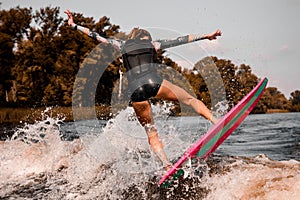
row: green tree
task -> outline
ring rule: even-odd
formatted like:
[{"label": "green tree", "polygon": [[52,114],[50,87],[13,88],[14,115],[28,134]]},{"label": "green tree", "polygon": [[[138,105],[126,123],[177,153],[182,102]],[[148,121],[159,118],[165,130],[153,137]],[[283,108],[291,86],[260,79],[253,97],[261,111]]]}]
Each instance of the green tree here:
[{"label": "green tree", "polygon": [[[112,92],[116,81],[119,77],[119,69],[121,68],[122,64],[119,58],[121,55],[110,45],[104,44],[100,44],[87,36],[71,29],[70,27],[65,26],[61,29],[66,33],[71,31],[75,33],[73,36],[69,35],[70,42],[73,42],[73,45],[77,47],[74,53],[86,49],[84,54],[80,53],[76,54],[77,58],[82,58],[79,60],[81,64],[85,58],[86,60],[81,66],[81,72],[84,72],[85,77],[77,77],[78,79],[75,86],[77,96],[74,98],[82,102],[82,106],[89,106],[90,101],[85,102],[83,99],[77,99],[84,96],[87,101],[91,98],[95,98],[96,104],[110,104]],[[117,35],[122,38],[126,36],[119,32],[119,26],[112,24],[106,16],[102,16],[96,24],[93,18],[86,18],[81,15],[74,13],[74,21],[79,24],[99,33],[101,35],[105,37],[113,37]],[[86,87],[91,87],[96,88],[96,91],[91,91]],[[74,74],[74,81],[76,74]],[[101,75],[101,79],[99,79]]]},{"label": "green tree", "polygon": [[1,104],[5,103],[6,99],[6,94],[10,89],[11,74],[10,71],[12,67],[14,62],[14,58],[13,49],[14,44],[11,36],[5,33],[0,32],[0,37],[0,78],[1,76],[0,83],[0,104]]},{"label": "green tree", "polygon": [[236,92],[238,93],[239,99],[244,96],[248,94],[258,83],[258,81],[259,81],[257,76],[253,74],[251,69],[250,66],[249,66],[242,64],[238,69],[238,70],[236,74],[236,78],[239,83],[239,86],[237,91]]},{"label": "green tree", "polygon": [[32,106],[33,105],[39,105],[43,104],[44,92],[47,86],[50,82],[52,76],[55,70],[55,63],[58,57],[58,50],[56,47],[56,43],[58,35],[58,28],[63,19],[59,15],[59,8],[55,8],[45,7],[36,12],[33,18],[37,26],[30,28],[30,32],[27,40],[25,40],[19,45],[19,49],[16,53],[18,60],[13,70],[18,84],[17,88],[18,96],[18,100],[24,105]]},{"label": "green tree", "polygon": [[[45,88],[43,96],[43,104],[49,105],[70,106],[72,102],[72,95],[74,80],[80,65],[86,56],[86,54],[92,50],[96,45],[94,41],[80,33],[74,30],[67,25],[67,19],[61,24],[59,20],[60,25],[58,28],[57,33],[52,37],[56,55],[56,59],[54,61],[52,70],[48,76],[49,77],[49,81]],[[92,18],[88,18],[84,17],[80,14],[74,14],[74,19],[80,23],[89,25],[94,24],[94,20]]]},{"label": "green tree", "polygon": [[18,6],[7,11],[5,10],[1,10],[0,13],[1,18],[0,31],[2,33],[4,33],[12,37],[13,42],[21,42],[24,38],[24,36],[27,36],[32,18],[32,8],[21,8]]},{"label": "green tree", "polygon": [[[85,59],[87,55],[98,43],[92,39],[74,30],[67,25],[67,20],[64,21],[59,15],[59,8],[46,7],[37,11],[32,15],[35,25],[29,29],[26,39],[21,41],[16,52],[16,56],[17,60],[12,70],[12,73],[17,83],[17,95],[19,104],[25,106],[54,105],[66,106],[71,105],[72,99],[72,93],[74,81],[80,64]],[[109,23],[109,18],[103,16],[96,24],[93,18],[85,17],[81,14],[74,13],[74,20],[79,24],[88,27],[93,30],[97,29],[102,34],[106,36],[110,36],[118,33],[118,26]],[[112,84],[108,84],[115,80],[110,77],[118,73],[109,66],[107,75],[102,76],[106,79],[99,84],[99,88],[104,87],[104,91],[109,91]],[[103,59],[100,59],[104,64],[106,59],[111,59],[110,57],[103,55]],[[108,98],[102,96],[100,101],[104,101]]]},{"label": "green tree", "polygon": [[300,91],[298,90],[297,90],[293,92],[292,91],[290,99],[291,105],[291,111],[296,112],[300,112]]},{"label": "green tree", "polygon": [[0,26],[0,68],[1,70],[0,74],[1,78],[0,81],[0,104],[5,103],[6,99],[6,95],[11,89],[12,81],[13,77],[11,75],[11,70],[15,63],[16,59],[14,55],[14,51],[18,49],[18,45],[27,37],[31,21],[32,15],[31,13],[32,9],[30,8],[23,8],[18,7],[10,9],[9,11],[3,10],[0,11],[0,19],[1,17]]},{"label": "green tree", "polygon": [[212,91],[219,91],[219,89],[223,84],[218,83],[212,80],[220,80],[220,74],[216,65],[215,66],[214,58],[212,57],[205,57],[199,61],[195,64],[193,69],[189,72],[190,76],[188,76],[191,83],[193,87],[198,98],[202,101],[209,107],[214,106],[212,105],[211,104],[211,99],[215,99],[216,98],[210,95],[212,95]]},{"label": "green tree", "polygon": [[264,93],[264,98],[265,104],[268,109],[277,109],[288,110],[289,108],[289,103],[288,101],[282,93],[275,87],[267,87]]},{"label": "green tree", "polygon": [[241,97],[237,91],[238,91],[241,84],[238,82],[239,80],[236,76],[236,72],[238,68],[238,67],[233,64],[230,60],[218,59],[215,56],[214,58],[214,62],[216,65],[222,78],[226,93],[226,98],[229,104],[230,108],[237,104],[241,98]]},{"label": "green tree", "polygon": [[265,91],[264,92],[261,97],[261,98],[258,102],[254,109],[253,109],[252,113],[261,114],[266,113],[268,110],[268,106],[271,100],[271,97],[269,93]]}]

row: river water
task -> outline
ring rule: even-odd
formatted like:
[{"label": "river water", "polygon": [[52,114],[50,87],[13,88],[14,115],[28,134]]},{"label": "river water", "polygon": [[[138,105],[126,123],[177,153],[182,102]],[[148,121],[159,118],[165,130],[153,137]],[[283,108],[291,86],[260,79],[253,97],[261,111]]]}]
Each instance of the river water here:
[{"label": "river water", "polygon": [[[33,124],[28,124],[14,131],[13,137],[0,143],[0,199],[210,199],[281,199],[300,199],[300,113],[250,115],[232,135],[207,160],[196,163],[185,169],[189,176],[185,179],[167,188],[161,188],[157,186],[158,181],[164,172],[160,162],[150,150],[143,130],[139,125],[130,108],[120,112],[116,117],[109,121],[89,120],[65,123],[60,119],[46,118]],[[155,121],[170,161],[175,161],[212,126],[201,117],[170,117],[155,110]]]}]

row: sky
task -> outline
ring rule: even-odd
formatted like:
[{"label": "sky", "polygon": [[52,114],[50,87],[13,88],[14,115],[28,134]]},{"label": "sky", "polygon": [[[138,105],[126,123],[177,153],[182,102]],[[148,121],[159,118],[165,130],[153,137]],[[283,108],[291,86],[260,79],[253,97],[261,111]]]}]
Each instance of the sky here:
[{"label": "sky", "polygon": [[231,60],[236,65],[244,64],[249,65],[254,73],[260,78],[268,77],[269,81],[268,87],[276,87],[289,99],[290,93],[296,90],[300,90],[300,28],[299,24],[300,14],[300,0],[209,0],[191,0],[187,1],[169,0],[155,0],[147,1],[137,0],[119,1],[111,0],[107,1],[99,0],[67,0],[0,0],[1,4],[1,9],[7,10],[16,6],[25,7],[31,7],[35,10],[45,6],[60,7],[62,16],[67,19],[63,11],[69,8],[72,12],[81,13],[87,17],[92,17],[97,21],[103,16],[109,16],[111,23],[121,26],[121,31],[129,32],[132,27],[148,28],[155,39],[173,38],[181,35],[192,34],[201,34],[210,33],[219,28],[224,34],[215,41],[203,41],[178,47],[168,51],[170,57],[183,66],[190,67],[204,56],[216,56],[221,59]]}]

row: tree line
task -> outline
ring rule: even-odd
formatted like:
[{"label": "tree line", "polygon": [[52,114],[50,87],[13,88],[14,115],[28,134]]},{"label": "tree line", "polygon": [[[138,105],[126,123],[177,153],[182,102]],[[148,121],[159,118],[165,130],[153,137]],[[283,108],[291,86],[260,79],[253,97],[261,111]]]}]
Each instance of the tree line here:
[{"label": "tree line", "polygon": [[[47,7],[34,11],[30,8],[15,7],[8,10],[1,10],[0,33],[0,78],[0,107],[29,107],[52,106],[72,106],[72,100],[73,88],[80,88],[73,85],[82,83],[74,81],[79,69],[90,63],[94,70],[101,72],[101,78],[98,82],[88,83],[96,86],[96,94],[81,94],[95,99],[95,105],[111,105],[114,87],[120,79],[120,73],[125,73],[121,57],[113,48],[105,44],[100,44],[77,31],[72,30],[67,24],[67,20],[60,17],[60,7]],[[212,57],[201,58],[192,69],[182,68],[171,59],[163,55],[166,51],[160,51],[158,55],[159,62],[170,67],[179,74],[167,78],[177,84],[181,84],[177,76],[182,76],[191,86],[194,94],[208,106],[212,106],[211,101],[215,98],[209,91],[213,88],[218,91],[215,95],[223,94],[231,106],[235,105],[244,96],[259,82],[259,78],[253,73],[250,66],[243,64],[239,66],[234,65],[231,61]],[[275,87],[267,88],[255,109],[255,112],[264,113],[269,109],[277,109],[300,112],[300,90],[293,91],[289,100]],[[91,17],[86,17],[79,13],[74,13],[74,21],[78,24],[87,27],[105,37],[115,37],[126,40],[127,35],[120,30],[120,26],[111,23],[109,17],[103,16],[97,21]],[[216,74],[221,77],[223,90],[218,81],[209,83],[207,82],[213,79]],[[86,61],[87,56],[92,52],[98,50],[97,55]],[[216,69],[219,73],[207,73]],[[116,58],[111,62],[112,57]],[[168,72],[163,74],[168,76]],[[105,71],[101,71],[104,67]]]}]

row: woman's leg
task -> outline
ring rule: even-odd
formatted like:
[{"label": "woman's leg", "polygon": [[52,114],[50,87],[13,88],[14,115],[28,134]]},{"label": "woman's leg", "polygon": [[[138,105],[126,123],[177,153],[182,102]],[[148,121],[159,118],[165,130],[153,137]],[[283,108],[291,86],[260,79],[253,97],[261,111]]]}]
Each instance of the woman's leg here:
[{"label": "woman's leg", "polygon": [[163,81],[156,97],[167,100],[183,102],[186,105],[193,107],[194,110],[198,113],[203,116],[207,119],[214,123],[214,124],[218,122],[218,118],[217,120],[210,111],[204,104],[203,102],[192,96],[183,89],[177,86],[166,80],[163,80]]},{"label": "woman's leg", "polygon": [[169,168],[170,164],[164,152],[162,143],[161,142],[158,136],[158,133],[154,125],[154,123],[152,115],[151,105],[149,101],[143,101],[141,102],[132,102],[132,104],[138,119],[141,125],[144,127],[148,137],[148,141],[151,147],[154,152],[159,158],[162,161],[165,168]]}]

